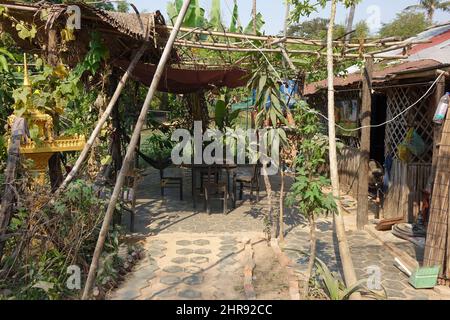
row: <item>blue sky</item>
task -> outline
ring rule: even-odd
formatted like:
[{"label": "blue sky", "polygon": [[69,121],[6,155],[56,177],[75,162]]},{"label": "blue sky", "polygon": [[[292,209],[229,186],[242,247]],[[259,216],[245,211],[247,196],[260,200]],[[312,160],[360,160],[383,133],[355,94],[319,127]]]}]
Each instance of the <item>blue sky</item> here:
[{"label": "blue sky", "polygon": [[[357,9],[356,16],[356,22],[363,20],[368,21],[372,32],[378,31],[381,23],[392,21],[396,14],[406,7],[413,4],[417,4],[419,0],[363,0]],[[266,34],[276,34],[283,28],[284,12],[284,0],[257,0],[258,11],[262,13],[266,23],[265,28]],[[155,11],[159,10],[166,16],[167,0],[128,0],[136,5],[141,10]],[[243,25],[247,25],[250,19],[252,0],[238,0],[240,19]],[[233,4],[233,0],[222,0],[222,13],[224,25],[228,25],[230,20]],[[450,13],[441,11],[436,13],[435,20],[438,22],[450,21]],[[337,23],[344,23],[347,11],[341,4],[338,9]],[[329,16],[330,7],[328,7],[310,17],[325,17]],[[211,0],[200,0],[201,5],[209,13]]]}]

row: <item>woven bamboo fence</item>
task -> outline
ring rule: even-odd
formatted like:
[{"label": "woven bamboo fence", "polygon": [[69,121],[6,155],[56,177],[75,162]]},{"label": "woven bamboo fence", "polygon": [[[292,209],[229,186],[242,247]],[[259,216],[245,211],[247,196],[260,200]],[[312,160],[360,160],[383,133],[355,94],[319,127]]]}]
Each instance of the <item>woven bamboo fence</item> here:
[{"label": "woven bamboo fence", "polygon": [[383,215],[386,219],[403,217],[407,221],[415,221],[420,211],[423,199],[423,194],[422,192],[425,188],[432,170],[431,164],[408,164],[396,159],[394,160],[390,174],[389,185],[389,190],[386,195],[383,207]]},{"label": "woven bamboo fence", "polygon": [[[416,219],[419,213],[423,196],[422,192],[425,188],[432,170],[433,132],[432,120],[433,114],[433,108],[430,108],[432,91],[429,96],[407,112],[403,114],[394,121],[386,124],[386,135],[385,144],[386,156],[392,156],[394,160],[390,174],[389,188],[384,200],[383,211],[384,218],[397,218],[404,217],[407,221],[412,222]],[[425,93],[428,88],[427,86],[416,86],[413,84],[410,86],[389,88],[386,92],[387,98],[387,120],[391,119],[402,112],[407,107],[411,105],[415,102]],[[406,163],[399,160],[397,151],[399,146],[404,140],[408,131],[412,126],[425,142],[426,148],[425,152],[419,156],[412,155],[410,162]]]},{"label": "woven bamboo fence", "polygon": [[449,213],[450,189],[450,112],[449,112],[443,128],[438,158],[430,211],[430,216],[427,233],[427,238],[424,259],[424,265],[429,266],[441,266],[441,277],[446,280],[450,280],[450,217]]}]

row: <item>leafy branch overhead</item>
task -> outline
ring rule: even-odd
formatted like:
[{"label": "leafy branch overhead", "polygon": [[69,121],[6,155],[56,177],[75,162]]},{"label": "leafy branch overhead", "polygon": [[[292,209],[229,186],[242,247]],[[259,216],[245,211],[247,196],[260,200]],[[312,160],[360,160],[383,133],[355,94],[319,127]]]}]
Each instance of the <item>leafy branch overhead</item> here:
[{"label": "leafy branch overhead", "polygon": [[[329,1],[327,0],[289,0],[292,5],[293,5],[294,9],[291,13],[291,17],[292,21],[298,22],[302,17],[309,17],[312,13],[316,12],[320,8],[324,8]],[[338,0],[342,3],[348,8],[361,2],[361,0]]]}]

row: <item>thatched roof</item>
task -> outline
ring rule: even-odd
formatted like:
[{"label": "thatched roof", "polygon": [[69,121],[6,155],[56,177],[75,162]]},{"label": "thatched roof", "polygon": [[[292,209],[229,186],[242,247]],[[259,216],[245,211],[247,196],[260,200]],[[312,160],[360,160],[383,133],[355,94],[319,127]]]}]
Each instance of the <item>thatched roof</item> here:
[{"label": "thatched roof", "polygon": [[[146,41],[150,42],[149,48],[137,65],[131,77],[145,85],[149,85],[153,77],[156,65],[159,61],[169,35],[164,19],[160,12],[139,14],[133,13],[122,13],[105,11],[80,2],[60,4],[53,4],[43,1],[36,4],[27,4],[4,0],[0,0],[0,5],[8,8],[8,14],[18,21],[35,25],[37,29],[36,37],[32,39],[21,39],[11,19],[0,16],[0,30],[6,31],[23,50],[42,55],[51,55],[48,51],[49,31],[56,30],[58,36],[57,55],[62,62],[73,66],[86,56],[93,32],[100,34],[103,43],[109,50],[110,58],[109,65],[118,70],[124,71],[128,66],[135,52]],[[167,66],[165,74],[158,88],[163,91],[177,93],[185,93],[225,86],[234,88],[246,84],[246,72],[235,67],[229,67],[211,70],[192,70]],[[63,42],[61,38],[61,31],[66,30],[68,15],[67,10],[69,5],[77,5],[81,12],[81,29],[74,31],[75,40]],[[180,60],[174,48],[169,64],[179,65]]]},{"label": "thatched roof", "polygon": [[[13,22],[9,18],[0,17],[0,29],[9,33],[20,47],[33,52],[46,50],[49,30],[53,29],[60,32],[65,29],[69,15],[66,8],[71,5],[77,5],[81,12],[81,30],[75,30],[76,40],[64,43],[59,42],[59,56],[64,62],[73,65],[88,51],[92,32],[97,32],[101,35],[103,42],[109,50],[112,59],[116,58],[130,60],[135,50],[141,46],[144,41],[149,41],[151,45],[142,61],[153,63],[158,61],[168,37],[168,30],[157,26],[165,26],[165,21],[160,12],[138,14],[134,13],[121,13],[105,11],[83,3],[77,2],[61,4],[54,4],[43,1],[36,4],[28,4],[5,0],[0,0],[0,5],[7,8],[9,15],[20,21],[36,25],[38,32],[34,40],[24,40],[19,37]],[[177,60],[175,52],[172,59]]]}]

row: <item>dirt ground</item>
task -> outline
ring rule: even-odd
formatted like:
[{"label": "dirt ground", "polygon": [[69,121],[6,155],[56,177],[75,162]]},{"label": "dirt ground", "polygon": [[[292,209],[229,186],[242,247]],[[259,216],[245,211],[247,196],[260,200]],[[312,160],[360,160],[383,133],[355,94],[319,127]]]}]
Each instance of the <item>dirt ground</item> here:
[{"label": "dirt ground", "polygon": [[254,259],[256,266],[254,270],[253,280],[253,284],[258,299],[263,300],[290,300],[288,281],[288,275],[285,269],[280,264],[272,248],[265,241],[257,243],[253,246],[254,254]]}]

